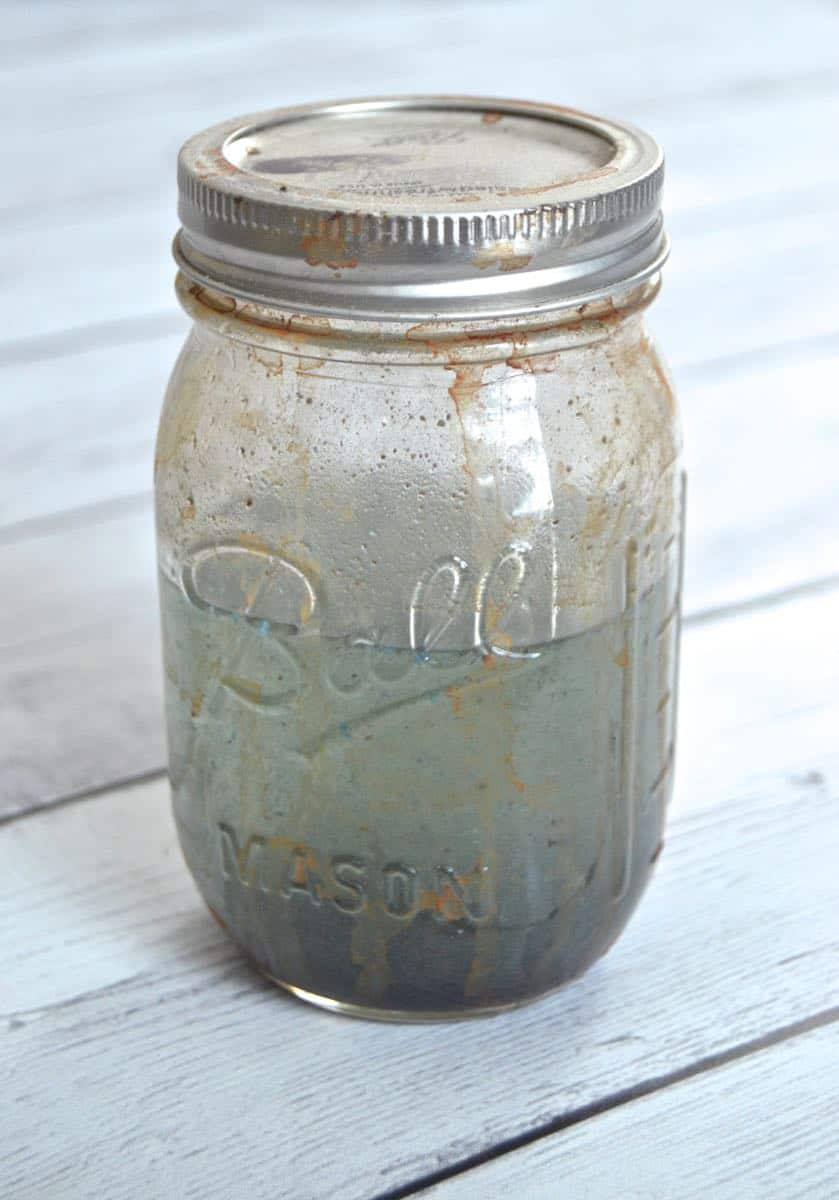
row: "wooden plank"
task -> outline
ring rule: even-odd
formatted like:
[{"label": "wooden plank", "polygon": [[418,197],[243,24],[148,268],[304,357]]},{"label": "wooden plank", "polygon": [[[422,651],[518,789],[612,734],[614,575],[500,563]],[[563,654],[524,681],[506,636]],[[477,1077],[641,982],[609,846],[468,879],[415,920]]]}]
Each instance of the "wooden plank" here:
[{"label": "wooden plank", "polygon": [[[258,981],[202,913],[176,857],[162,782],[15,821],[0,830],[0,909],[14,918],[0,923],[0,977],[9,1029],[0,1051],[7,1098],[5,1179],[13,1196],[114,1195],[125,1197],[268,1195],[374,1197],[485,1152],[502,1140],[524,1136],[631,1089],[644,1089],[838,1004],[839,880],[835,867],[839,843],[835,596],[822,596],[699,626],[685,637],[682,756],[667,846],[653,885],[624,937],[588,976],[536,1006],[493,1019],[452,1026],[394,1027],[343,1020],[305,1008]],[[783,730],[806,719],[816,733],[803,742]]]},{"label": "wooden plank", "polygon": [[783,353],[757,353],[742,360],[675,372],[681,389],[686,461],[689,478],[685,579],[685,611],[693,613],[722,604],[736,603],[834,572],[839,562],[839,482],[834,465],[839,447],[839,426],[833,392],[839,361],[839,337],[819,343],[803,344]]},{"label": "wooden plank", "polygon": [[618,1108],[415,1195],[430,1200],[503,1200],[518,1193],[530,1200],[555,1200],[566,1193],[576,1200],[606,1200],[619,1195],[649,1198],[678,1196],[680,1200],[807,1200],[839,1196],[839,1164],[835,1120],[839,1104],[839,1023],[832,1024]]},{"label": "wooden plank", "polygon": [[[201,82],[207,72],[224,73],[243,83],[248,70],[258,75],[261,88],[279,85],[268,69],[280,59],[285,69],[296,69],[295,57],[327,27],[337,50],[350,44],[398,39],[402,47],[433,48],[436,53],[458,52],[460,73],[481,68],[486,76],[501,66],[506,76],[525,75],[529,62],[538,70],[547,59],[555,59],[574,87],[619,87],[656,96],[669,82],[681,90],[694,81],[706,91],[754,79],[766,88],[780,75],[788,82],[803,72],[806,77],[835,65],[835,17],[828,6],[809,4],[807,13],[792,13],[783,0],[760,4],[753,0],[728,9],[720,0],[708,2],[702,23],[672,5],[649,5],[641,21],[616,0],[605,0],[583,20],[557,25],[549,0],[525,0],[517,6],[516,30],[539,30],[539,37],[530,37],[526,63],[505,53],[511,27],[504,0],[472,0],[456,7],[404,0],[391,4],[385,24],[377,0],[364,0],[350,8],[338,0],[317,0],[288,19],[281,9],[266,14],[262,6],[246,3],[233,10],[221,3],[134,6],[119,17],[102,4],[74,4],[71,15],[63,5],[15,5],[6,16],[8,61],[0,79],[3,101],[19,100],[49,129],[55,124],[43,94],[47,82],[75,97],[63,119],[73,122],[97,93],[109,107],[128,103],[139,79],[155,84],[148,103],[166,105],[181,89],[184,74],[165,70],[174,58]],[[321,38],[306,59],[311,74],[325,68],[331,46]],[[415,70],[411,62],[399,63],[402,74]],[[467,44],[476,54],[462,56]],[[704,73],[696,61],[706,59]]]},{"label": "wooden plank", "polygon": [[[4,0],[4,47],[7,57],[6,71],[24,73],[24,68],[61,70],[69,61],[101,66],[104,55],[112,71],[127,58],[151,58],[175,44],[186,54],[205,51],[208,45],[216,48],[220,42],[247,37],[253,44],[261,35],[259,18],[266,14],[252,1],[232,7],[221,0],[209,0],[199,5],[186,1],[173,6],[164,0],[145,0],[141,3],[116,6],[97,0],[75,0],[71,6],[64,0],[41,0],[34,5],[28,0]],[[327,19],[347,8],[339,0],[313,0],[302,15]],[[405,7],[405,0],[393,8]]]},{"label": "wooden plank", "polygon": [[150,492],[156,428],[168,377],[183,340],[183,333],[133,344],[103,347],[20,365],[0,367],[0,455],[5,485],[0,496],[0,544],[14,536],[7,526],[56,514],[70,508],[110,501],[126,495]]},{"label": "wooden plank", "polygon": [[0,726],[3,730],[0,775],[0,815],[163,766],[165,754],[162,721],[161,673],[151,514],[147,505],[117,519],[35,537],[2,549],[2,587],[0,591]]}]

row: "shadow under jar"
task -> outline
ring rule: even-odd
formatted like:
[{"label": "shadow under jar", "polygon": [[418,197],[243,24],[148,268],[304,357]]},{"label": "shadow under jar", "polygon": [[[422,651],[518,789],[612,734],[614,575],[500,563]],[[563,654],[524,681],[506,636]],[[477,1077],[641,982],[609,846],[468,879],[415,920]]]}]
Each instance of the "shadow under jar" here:
[{"label": "shadow under jar", "polygon": [[209,907],[263,973],[313,1003],[367,1016],[419,1019],[491,1011],[531,999],[578,975],[614,941],[637,901],[659,851],[673,768],[684,490],[676,409],[667,373],[643,326],[667,250],[660,217],[661,151],[649,136],[628,126],[552,106],[466,98],[415,97],[305,106],[232,121],[193,137],[180,154],[179,299],[195,322],[173,372],[162,415],[156,455],[157,519],[171,781],[177,827],[186,860]]}]

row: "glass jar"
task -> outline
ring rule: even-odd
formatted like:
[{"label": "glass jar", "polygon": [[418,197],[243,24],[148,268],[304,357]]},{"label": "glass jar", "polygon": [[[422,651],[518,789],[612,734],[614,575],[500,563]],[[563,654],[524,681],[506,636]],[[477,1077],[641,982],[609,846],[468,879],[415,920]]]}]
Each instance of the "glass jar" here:
[{"label": "glass jar", "polygon": [[613,942],[640,896],[659,852],[673,766],[684,492],[676,411],[668,375],[643,326],[667,250],[660,217],[661,151],[643,132],[551,105],[416,96],[279,110],[220,125],[190,140],[180,154],[179,298],[194,322],[167,391],[156,451],[157,518],[171,780],[177,826],[185,858],[210,909],[263,973],[308,1001],[362,1015],[419,1019],[492,1011],[528,1000],[578,975]]}]

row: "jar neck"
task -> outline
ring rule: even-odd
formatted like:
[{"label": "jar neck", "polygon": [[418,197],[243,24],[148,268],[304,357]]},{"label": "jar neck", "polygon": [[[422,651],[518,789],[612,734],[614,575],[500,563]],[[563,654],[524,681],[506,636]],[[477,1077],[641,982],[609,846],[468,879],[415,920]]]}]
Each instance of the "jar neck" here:
[{"label": "jar neck", "polygon": [[178,272],[175,289],[181,306],[194,321],[219,335],[269,351],[305,357],[332,358],[346,361],[413,362],[478,362],[558,352],[610,339],[635,327],[642,330],[642,314],[660,291],[660,275],[601,299],[550,314],[549,323],[540,323],[538,312],[504,323],[433,321],[410,325],[396,322],[338,321],[314,315],[284,312],[280,308],[252,302],[197,284]]}]

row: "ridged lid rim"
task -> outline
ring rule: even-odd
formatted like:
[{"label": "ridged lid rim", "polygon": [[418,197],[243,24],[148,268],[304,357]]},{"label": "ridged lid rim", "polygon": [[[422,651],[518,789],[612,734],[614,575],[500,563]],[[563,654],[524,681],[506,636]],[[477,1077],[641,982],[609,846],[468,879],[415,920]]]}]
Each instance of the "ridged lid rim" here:
[{"label": "ridged lid rim", "polygon": [[[660,269],[668,251],[660,211],[664,163],[661,149],[651,136],[631,125],[552,105],[483,97],[403,96],[332,102],[272,110],[226,121],[189,138],[179,154],[178,168],[180,230],[174,252],[183,272],[196,281],[260,303],[277,304],[288,310],[346,318],[406,320],[500,317],[565,307],[611,293],[617,287],[640,282]],[[540,188],[507,187],[440,205],[411,196],[382,205],[358,205],[352,195],[325,195],[242,168],[229,157],[229,146],[283,125],[318,118],[377,115],[408,110],[478,113],[550,121],[607,140],[615,150],[607,162],[590,172]]]}]

